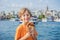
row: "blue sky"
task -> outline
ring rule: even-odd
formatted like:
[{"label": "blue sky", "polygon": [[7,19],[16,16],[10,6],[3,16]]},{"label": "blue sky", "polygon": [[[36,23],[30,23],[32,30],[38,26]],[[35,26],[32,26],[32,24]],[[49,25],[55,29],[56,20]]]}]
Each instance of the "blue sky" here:
[{"label": "blue sky", "polygon": [[26,7],[32,9],[45,9],[47,6],[48,4],[49,9],[58,10],[60,10],[60,6],[59,3],[60,5],[60,0],[0,0],[0,11],[8,11],[13,10],[17,11],[24,7]]}]

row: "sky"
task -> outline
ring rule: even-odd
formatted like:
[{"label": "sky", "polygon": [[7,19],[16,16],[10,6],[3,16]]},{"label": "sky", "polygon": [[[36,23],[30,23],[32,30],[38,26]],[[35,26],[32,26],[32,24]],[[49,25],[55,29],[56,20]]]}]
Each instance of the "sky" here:
[{"label": "sky", "polygon": [[60,5],[60,0],[0,0],[0,11],[9,11],[13,10],[17,11],[24,7],[28,8],[32,10],[33,9],[45,9],[48,5],[49,9],[57,10],[60,10],[60,6],[59,3]]}]

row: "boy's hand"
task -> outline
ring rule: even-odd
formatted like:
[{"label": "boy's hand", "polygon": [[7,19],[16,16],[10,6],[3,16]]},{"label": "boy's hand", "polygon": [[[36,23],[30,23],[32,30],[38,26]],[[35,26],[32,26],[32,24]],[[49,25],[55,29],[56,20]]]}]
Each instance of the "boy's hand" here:
[{"label": "boy's hand", "polygon": [[27,34],[18,40],[25,40],[32,35],[30,33],[29,31],[28,33],[25,33]]}]

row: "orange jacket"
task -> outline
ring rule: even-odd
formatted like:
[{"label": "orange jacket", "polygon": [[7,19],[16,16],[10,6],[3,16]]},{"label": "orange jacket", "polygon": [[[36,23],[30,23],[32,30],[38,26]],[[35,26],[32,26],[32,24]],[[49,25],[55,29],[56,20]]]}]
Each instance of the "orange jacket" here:
[{"label": "orange jacket", "polygon": [[[16,30],[15,39],[15,40],[19,40],[22,36],[23,37],[27,32],[26,28],[27,30],[26,25],[24,25],[20,24],[17,28]],[[32,36],[30,36],[30,37],[25,40],[33,40]],[[37,37],[37,33],[35,29],[35,34]]]}]

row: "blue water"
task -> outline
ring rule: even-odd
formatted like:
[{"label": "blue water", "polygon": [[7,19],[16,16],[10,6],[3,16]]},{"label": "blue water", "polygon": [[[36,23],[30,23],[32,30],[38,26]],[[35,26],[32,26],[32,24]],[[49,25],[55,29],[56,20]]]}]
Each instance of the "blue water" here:
[{"label": "blue water", "polygon": [[[37,39],[40,40],[60,40],[60,22],[38,22],[38,24],[35,24],[36,29],[38,33]],[[0,40],[14,40],[15,31],[17,27],[20,23],[17,21],[16,22],[10,21],[0,21]]]}]

